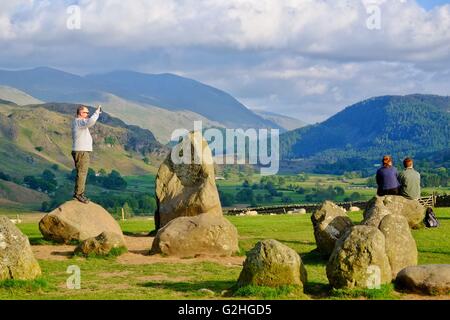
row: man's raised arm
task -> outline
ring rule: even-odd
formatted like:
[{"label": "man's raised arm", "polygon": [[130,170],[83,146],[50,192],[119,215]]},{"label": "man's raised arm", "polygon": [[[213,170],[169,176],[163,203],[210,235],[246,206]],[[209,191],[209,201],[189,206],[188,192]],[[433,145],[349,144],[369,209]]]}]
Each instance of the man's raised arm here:
[{"label": "man's raised arm", "polygon": [[83,119],[76,122],[78,122],[78,126],[83,129],[92,127],[97,121],[101,112],[101,106],[99,106],[92,116],[88,119]]}]

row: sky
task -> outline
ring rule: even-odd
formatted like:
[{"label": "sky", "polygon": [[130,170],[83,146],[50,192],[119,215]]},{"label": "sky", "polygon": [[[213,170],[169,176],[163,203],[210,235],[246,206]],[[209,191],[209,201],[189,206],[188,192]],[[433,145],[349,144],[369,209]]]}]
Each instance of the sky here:
[{"label": "sky", "polygon": [[194,79],[226,91],[250,108],[280,113],[311,123],[322,121],[349,105],[371,97],[383,95],[420,93],[450,95],[450,1],[380,0],[137,0],[130,1],[110,0],[39,0],[0,0],[0,69],[23,69],[41,66],[49,66],[77,74],[98,73],[124,69],[150,73],[169,72]]}]

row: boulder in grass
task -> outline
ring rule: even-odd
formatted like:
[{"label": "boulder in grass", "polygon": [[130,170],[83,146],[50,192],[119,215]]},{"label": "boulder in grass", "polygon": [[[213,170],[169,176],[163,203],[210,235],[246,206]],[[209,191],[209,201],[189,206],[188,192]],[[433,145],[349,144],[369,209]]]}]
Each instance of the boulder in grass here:
[{"label": "boulder in grass", "polygon": [[195,216],[189,217],[180,217],[170,221],[170,222],[158,231],[152,245],[151,254],[161,253],[166,255],[182,257],[193,257],[198,255],[215,256],[230,256],[235,253],[239,252],[238,241],[238,233],[236,227],[220,214],[215,214],[206,213]]},{"label": "boulder in grass", "polygon": [[397,289],[409,292],[431,295],[436,295],[440,294],[445,295],[450,295],[450,264],[431,264],[427,265],[411,266],[401,270],[397,275],[395,282]]},{"label": "boulder in grass", "polygon": [[96,237],[86,239],[79,244],[75,250],[74,254],[80,254],[85,256],[94,255],[104,256],[110,254],[113,249],[116,249],[122,251],[126,251],[126,246],[124,241],[123,236],[119,235],[115,233],[107,232],[103,232]]},{"label": "boulder in grass", "polygon": [[332,287],[340,289],[367,288],[371,288],[391,282],[392,278],[392,273],[388,257],[385,251],[385,238],[382,232],[377,228],[370,226],[357,225],[348,229],[342,237],[338,240],[326,267],[326,271],[329,282]]},{"label": "boulder in grass", "polygon": [[386,253],[389,259],[393,278],[396,278],[398,272],[406,267],[417,265],[418,259],[418,253],[416,243],[411,233],[407,219],[403,216],[396,214],[392,214],[384,217],[379,226],[380,231],[384,234],[385,238]]},{"label": "boulder in grass", "polygon": [[407,199],[401,196],[388,195],[380,197],[376,196],[369,201],[363,214],[364,218],[362,224],[367,225],[371,225],[377,227],[385,215],[390,214],[398,214],[404,216],[407,220],[410,227],[414,229],[420,228],[423,224],[426,209],[416,200]]},{"label": "boulder in grass", "polygon": [[310,217],[313,225],[315,238],[318,250],[323,254],[330,255],[335,247],[335,243],[349,227],[354,226],[351,220],[343,209],[330,201],[325,201],[319,209]]},{"label": "boulder in grass", "polygon": [[28,238],[5,216],[0,216],[0,280],[6,280],[10,279],[19,280],[31,280],[41,275],[41,270],[39,265],[33,254]]},{"label": "boulder in grass", "polygon": [[92,202],[86,204],[73,200],[65,203],[43,217],[39,223],[39,229],[46,240],[51,240],[62,243],[69,243],[74,240],[81,241],[97,236],[103,232],[108,232],[116,234],[123,237],[122,231],[116,220],[101,206]]},{"label": "boulder in grass", "polygon": [[286,285],[292,285],[303,286],[307,280],[307,275],[306,270],[298,253],[287,246],[275,240],[270,239],[258,242],[252,250],[248,253],[237,283],[239,287],[250,285],[276,287]]}]

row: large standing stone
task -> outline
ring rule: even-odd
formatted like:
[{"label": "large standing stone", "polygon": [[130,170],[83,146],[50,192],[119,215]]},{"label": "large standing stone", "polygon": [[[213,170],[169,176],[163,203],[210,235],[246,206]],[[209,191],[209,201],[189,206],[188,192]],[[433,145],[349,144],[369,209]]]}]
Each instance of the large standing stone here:
[{"label": "large standing stone", "polygon": [[99,205],[92,202],[86,204],[73,200],[65,203],[48,214],[43,217],[39,223],[39,228],[45,239],[65,243],[67,243],[73,240],[82,241],[86,239],[98,236],[101,232],[109,232],[117,234],[123,237],[121,229],[116,220],[103,208]]},{"label": "large standing stone", "polygon": [[385,238],[386,253],[389,259],[393,278],[396,278],[398,272],[406,267],[417,265],[418,257],[418,253],[416,243],[412,235],[407,221],[405,217],[397,214],[391,214],[393,215],[388,215],[383,218],[379,226],[380,231],[384,234]]},{"label": "large standing stone", "polygon": [[425,215],[425,208],[416,200],[407,199],[401,196],[394,196],[390,195],[380,197],[376,196],[369,201],[363,214],[364,218],[363,222],[360,224],[371,225],[377,227],[385,215],[390,214],[397,214],[402,215],[407,219],[408,223],[411,228],[418,228],[422,226]]},{"label": "large standing stone", "polygon": [[229,256],[239,251],[238,242],[238,235],[236,227],[220,214],[214,214],[207,213],[189,217],[180,217],[173,220],[159,230],[153,242],[151,254],[160,253],[182,257],[193,257],[197,255],[220,256]]},{"label": "large standing stone", "polygon": [[[157,209],[155,215],[155,222],[157,230],[165,225],[170,221],[181,216],[195,216],[204,213],[222,215],[222,210],[218,192],[215,182],[215,177],[213,161],[211,151],[206,141],[202,136],[201,133],[196,131],[186,136],[184,142],[179,143],[172,151],[161,165],[158,172],[156,180],[156,191]],[[186,157],[186,161],[174,161],[172,157],[181,156]]]},{"label": "large standing stone", "polygon": [[326,268],[327,275],[330,285],[336,288],[366,288],[383,284],[388,283],[392,280],[391,270],[388,257],[385,251],[385,239],[383,233],[375,227],[358,225],[348,229],[342,237],[337,242]]},{"label": "large standing stone", "polygon": [[428,265],[411,266],[404,269],[399,272],[395,281],[397,288],[401,290],[432,295],[442,294],[445,295],[450,295],[450,264],[432,264]]},{"label": "large standing stone", "polygon": [[297,285],[302,286],[306,284],[307,278],[306,270],[298,253],[287,246],[275,240],[270,239],[258,242],[252,250],[248,254],[238,280],[238,286],[252,285],[273,287],[285,285]]},{"label": "large standing stone", "polygon": [[320,208],[310,217],[314,228],[314,234],[318,250],[324,254],[329,255],[331,254],[334,248],[336,241],[340,238],[347,228],[354,226],[351,220],[346,214],[345,210],[330,201],[325,201]]},{"label": "large standing stone", "polygon": [[0,280],[14,279],[19,280],[31,280],[41,275],[41,270],[39,265],[33,254],[28,238],[12,223],[8,217],[4,216],[0,216]]},{"label": "large standing stone", "polygon": [[107,232],[103,232],[96,237],[89,238],[83,241],[79,244],[75,250],[75,254],[81,254],[87,256],[91,254],[100,255],[108,255],[112,249],[121,249],[119,248],[127,249],[124,241],[123,236],[115,233]]}]

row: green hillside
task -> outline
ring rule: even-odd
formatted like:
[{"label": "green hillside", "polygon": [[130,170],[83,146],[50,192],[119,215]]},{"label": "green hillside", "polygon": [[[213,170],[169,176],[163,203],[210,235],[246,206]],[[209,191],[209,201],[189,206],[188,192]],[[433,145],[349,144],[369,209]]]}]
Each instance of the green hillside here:
[{"label": "green hillside", "polygon": [[[73,166],[71,155],[72,140],[71,135],[71,121],[73,116],[69,115],[69,110],[73,115],[74,105],[64,104],[21,106],[8,104],[0,104],[0,170],[14,177],[20,178],[28,174],[37,174],[52,165],[57,165],[62,169],[71,170]],[[136,127],[126,125],[121,121],[104,114],[99,121],[91,130],[94,142],[94,152],[92,156],[92,168],[96,170],[104,169],[108,171],[114,169],[126,175],[155,173],[158,162],[167,150],[157,142],[149,131]],[[66,109],[67,113],[48,110],[48,109]],[[151,160],[147,163],[142,160],[146,157]]]},{"label": "green hillside", "polygon": [[420,153],[438,152],[449,148],[450,126],[450,97],[445,97],[426,95],[411,95],[407,96],[386,96],[369,99],[348,107],[322,123],[302,128],[282,134],[280,144],[283,159],[312,159],[317,163],[335,163],[342,160],[349,159],[353,162],[362,160],[364,166],[373,166],[374,161],[378,161],[383,154],[391,154],[397,160],[407,156],[414,156]]}]

